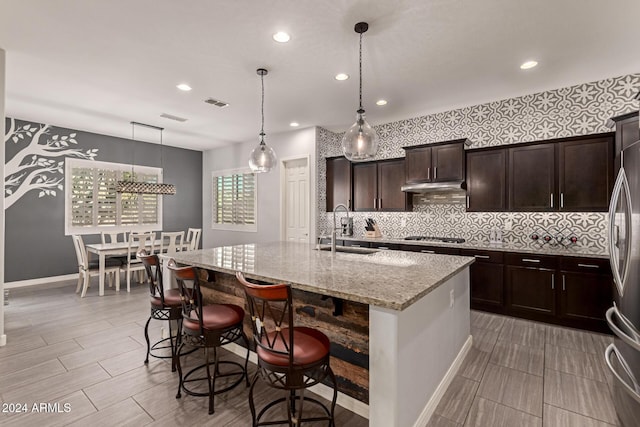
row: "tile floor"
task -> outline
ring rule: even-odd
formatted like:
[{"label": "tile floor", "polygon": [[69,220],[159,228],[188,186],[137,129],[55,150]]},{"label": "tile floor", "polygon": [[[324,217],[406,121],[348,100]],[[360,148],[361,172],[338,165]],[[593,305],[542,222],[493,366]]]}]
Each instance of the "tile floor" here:
[{"label": "tile floor", "polygon": [[429,423],[429,427],[596,427],[610,427],[618,423],[611,397],[611,378],[603,358],[604,349],[612,340],[611,336],[552,326],[535,322],[478,312],[472,312],[472,332],[474,344],[457,375],[448,389]]},{"label": "tile floor", "polygon": [[[164,426],[183,425],[242,426],[250,424],[245,389],[241,387],[216,398],[216,414],[208,416],[206,399],[188,396],[175,400],[176,380],[167,361],[152,358],[148,366],[142,365],[145,351],[143,329],[148,313],[147,287],[135,286],[130,294],[108,290],[104,297],[97,297],[97,282],[91,287],[86,298],[80,299],[74,292],[75,284],[67,283],[11,290],[5,325],[9,338],[8,345],[0,348],[0,401],[5,402],[52,402],[69,403],[71,410],[66,413],[0,414],[0,426],[56,426],[67,425],[126,426]],[[474,345],[429,423],[429,427],[526,427],[530,426],[559,427],[607,427],[617,423],[610,395],[610,378],[601,354],[612,337],[472,311],[472,330]],[[337,426],[367,426],[367,420],[338,407]],[[271,391],[264,386],[257,391],[258,400],[267,398]],[[156,321],[151,335],[159,336],[161,323]]]},{"label": "tile floor", "polygon": [[[81,299],[74,293],[75,282],[10,290],[9,306],[5,307],[5,327],[9,343],[0,349],[0,402],[28,404],[28,413],[0,413],[1,426],[141,426],[251,426],[247,389],[241,386],[216,397],[215,414],[208,415],[207,398],[184,396],[176,400],[177,376],[171,372],[169,361],[151,358],[148,367],[143,364],[146,350],[143,329],[149,314],[148,287],[135,285],[130,294],[107,289],[104,297],[97,297],[97,279],[94,279],[85,299]],[[336,419],[338,426],[365,427],[369,421],[337,406]],[[257,404],[273,397],[273,390],[261,384],[256,389]],[[48,413],[31,412],[32,403],[60,403],[60,408],[50,408]],[[153,321],[150,334],[157,339],[163,322]],[[186,365],[199,364],[201,352],[196,352],[185,360]],[[250,376],[256,371],[250,363]],[[68,404],[70,409],[66,413],[63,404]],[[227,353],[226,358],[238,358]]]}]

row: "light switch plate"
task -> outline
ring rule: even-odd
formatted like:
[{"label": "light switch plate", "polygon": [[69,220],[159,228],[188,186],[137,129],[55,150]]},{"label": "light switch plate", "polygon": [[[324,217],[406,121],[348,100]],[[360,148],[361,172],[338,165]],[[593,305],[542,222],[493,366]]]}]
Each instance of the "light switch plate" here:
[{"label": "light switch plate", "polygon": [[402,228],[406,227],[407,223],[405,218],[402,218],[401,221],[401,226]]},{"label": "light switch plate", "polygon": [[455,301],[454,294],[454,289],[450,290],[450,307],[451,309],[454,305],[454,299]]},{"label": "light switch plate", "polygon": [[512,219],[506,219],[504,225],[504,230],[507,231],[511,231],[513,227],[513,223]]}]

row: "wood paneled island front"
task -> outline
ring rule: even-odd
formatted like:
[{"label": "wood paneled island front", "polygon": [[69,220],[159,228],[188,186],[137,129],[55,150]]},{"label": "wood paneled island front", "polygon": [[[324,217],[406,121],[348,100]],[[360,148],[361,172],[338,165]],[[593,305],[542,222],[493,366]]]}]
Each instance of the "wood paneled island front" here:
[{"label": "wood paneled island front", "polygon": [[[469,302],[469,266],[474,258],[395,251],[362,251],[358,253],[332,253],[307,244],[288,242],[275,242],[229,246],[178,253],[173,257],[180,264],[191,265],[212,271],[204,291],[206,299],[245,305],[243,292],[233,275],[239,270],[249,279],[260,282],[289,284],[294,291],[295,323],[322,329],[332,341],[332,366],[338,378],[340,394],[338,403],[368,418],[370,426],[402,426],[425,425],[471,344]],[[250,333],[250,320],[247,316],[245,330]],[[320,386],[318,394],[324,394]]]}]

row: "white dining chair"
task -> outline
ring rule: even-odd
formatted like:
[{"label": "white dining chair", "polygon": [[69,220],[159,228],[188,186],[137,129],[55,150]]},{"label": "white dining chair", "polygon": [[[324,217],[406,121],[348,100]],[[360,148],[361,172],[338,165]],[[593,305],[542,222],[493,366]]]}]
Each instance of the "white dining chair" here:
[{"label": "white dining chair", "polygon": [[187,250],[196,250],[199,248],[199,244],[201,235],[202,228],[188,228],[187,237],[186,236],[186,241],[189,245],[188,244]]},{"label": "white dining chair", "polygon": [[160,239],[161,246],[160,247],[160,254],[174,254],[179,251],[183,250],[184,230],[179,232],[161,232]]},{"label": "white dining chair", "polygon": [[149,232],[147,233],[129,233],[127,259],[125,269],[127,281],[127,292],[130,292],[131,273],[136,272],[142,272],[145,268],[141,261],[137,258],[136,253],[145,248],[149,254],[154,252],[155,233]]},{"label": "white dining chair", "polygon": [[[79,235],[73,235],[72,237],[77,258],[79,275],[76,290],[76,294],[82,289],[81,298],[85,297],[91,277],[99,274],[99,261],[96,260],[89,262],[87,252],[82,237]],[[105,260],[105,274],[108,274],[111,287],[114,276],[115,280],[116,291],[119,291],[120,285],[120,275],[119,275],[121,264],[119,260],[107,258]]]},{"label": "white dining chair", "polygon": [[[102,244],[122,242],[126,242],[127,240],[127,233],[125,232],[107,232],[103,231],[102,233],[101,231],[101,242]],[[120,235],[122,235],[122,239],[120,239]]]}]

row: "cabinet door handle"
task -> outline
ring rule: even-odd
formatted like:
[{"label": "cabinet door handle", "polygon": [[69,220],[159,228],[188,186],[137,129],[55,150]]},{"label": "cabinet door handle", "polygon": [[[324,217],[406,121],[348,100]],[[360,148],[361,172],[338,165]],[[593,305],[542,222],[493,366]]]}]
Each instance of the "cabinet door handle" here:
[{"label": "cabinet door handle", "polygon": [[598,265],[590,264],[582,264],[580,263],[579,262],[578,267],[591,268],[599,268],[599,266]]},{"label": "cabinet door handle", "polygon": [[565,291],[566,291],[566,281],[564,273],[562,276],[562,290]]},{"label": "cabinet door handle", "polygon": [[377,209],[377,198],[374,198],[373,201],[373,208],[374,210]]},{"label": "cabinet door handle", "polygon": [[361,245],[357,244],[353,244],[349,246],[356,247],[361,247]]},{"label": "cabinet door handle", "polygon": [[466,196],[466,208],[469,209],[470,203],[470,196]]},{"label": "cabinet door handle", "polygon": [[422,253],[426,253],[435,254],[435,251],[429,250],[423,250],[419,251]]},{"label": "cabinet door handle", "polygon": [[560,197],[560,207],[563,208],[564,206],[564,199],[563,192],[561,192]]},{"label": "cabinet door handle", "polygon": [[522,258],[523,263],[524,262],[539,263],[540,263],[540,260],[536,259]]},{"label": "cabinet door handle", "polygon": [[381,210],[382,208],[382,198],[379,198],[378,201],[378,209]]},{"label": "cabinet door handle", "polygon": [[554,206],[554,202],[553,193],[550,193],[550,207],[553,208]]},{"label": "cabinet door handle", "polygon": [[489,259],[490,257],[491,256],[481,255],[474,255],[475,258],[484,259]]},{"label": "cabinet door handle", "polygon": [[384,250],[388,250],[391,248],[384,246],[380,246],[376,249]]},{"label": "cabinet door handle", "polygon": [[437,167],[434,167],[434,180],[438,179],[437,178]]},{"label": "cabinet door handle", "polygon": [[348,208],[351,210],[352,209],[351,204],[351,199],[348,199]]},{"label": "cabinet door handle", "polygon": [[430,180],[431,178],[430,173],[431,169],[432,168],[428,167],[427,180]]},{"label": "cabinet door handle", "polygon": [[551,289],[554,290],[555,288],[555,274],[552,273],[551,278],[552,278],[551,285]]}]

